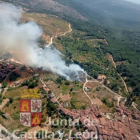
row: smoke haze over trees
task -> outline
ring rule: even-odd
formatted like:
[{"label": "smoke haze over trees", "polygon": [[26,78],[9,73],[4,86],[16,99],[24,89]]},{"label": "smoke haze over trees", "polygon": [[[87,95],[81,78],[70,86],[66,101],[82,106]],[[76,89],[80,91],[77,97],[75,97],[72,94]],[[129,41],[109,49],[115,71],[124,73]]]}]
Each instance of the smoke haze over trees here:
[{"label": "smoke haze over trees", "polygon": [[[58,50],[49,48],[44,49],[40,49],[38,45],[38,41],[41,36],[42,32],[41,28],[34,22],[20,23],[20,19],[22,14],[22,10],[20,7],[16,7],[12,5],[8,4],[0,4],[0,51],[4,51],[19,52],[17,53],[12,53],[14,54],[13,58],[14,57],[18,58],[21,62],[30,66],[39,67],[37,68],[41,67],[56,74],[66,77],[69,80],[80,80],[79,77],[79,72],[84,72],[84,70],[80,68],[80,66],[73,64],[72,64],[68,66],[66,65],[64,60],[62,60],[61,55],[61,54]],[[74,79],[70,77],[74,75]]]}]

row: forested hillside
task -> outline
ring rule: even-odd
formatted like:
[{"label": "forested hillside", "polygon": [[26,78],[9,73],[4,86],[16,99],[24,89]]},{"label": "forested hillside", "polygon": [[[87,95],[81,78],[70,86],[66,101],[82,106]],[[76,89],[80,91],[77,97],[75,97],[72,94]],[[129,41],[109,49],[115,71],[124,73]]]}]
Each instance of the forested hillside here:
[{"label": "forested hillside", "polygon": [[[109,53],[113,56],[115,62],[120,62],[120,64],[121,65],[117,65],[117,71],[123,78],[126,81],[127,85],[131,90],[129,90],[130,94],[127,94],[128,99],[129,99],[127,103],[129,105],[134,101],[136,101],[139,105],[140,103],[140,52],[140,39],[139,41],[140,36],[140,32],[138,32],[122,30],[121,31],[116,33],[116,30],[111,28],[106,28],[105,26],[101,26],[93,23],[92,22],[88,22],[76,20],[70,19],[72,18],[70,18],[64,19],[70,22],[73,26],[73,28],[86,34],[82,35],[77,34],[74,38],[78,37],[83,40],[88,39],[106,39],[108,43],[109,44],[101,43],[100,44],[100,48],[94,48],[90,46],[91,45],[85,43],[81,45],[80,43],[77,51],[79,51],[78,53],[84,52],[87,54],[92,52],[96,53],[96,57],[98,57],[99,61],[103,61],[104,57],[102,57]],[[97,64],[93,63],[95,58],[93,56],[93,61],[88,63],[82,63],[77,60],[74,62],[79,64],[86,70],[94,77],[96,73],[98,74],[103,73],[108,75],[111,71],[111,70],[107,71],[103,69],[100,65],[95,65]],[[67,39],[62,38],[64,39],[60,39],[60,42],[65,46],[67,51],[68,50],[72,52],[70,53],[71,55],[73,51],[69,50],[69,42],[70,44],[73,42],[71,41],[77,42],[73,44],[72,45],[75,48],[77,44],[78,46],[77,41]],[[116,81],[114,86],[115,86],[114,90],[118,91],[117,87],[121,86]],[[107,68],[108,66],[107,62],[104,62],[105,67]],[[111,75],[113,74],[109,75],[114,77],[118,78],[115,74]],[[125,63],[121,63],[121,62],[125,61]]]},{"label": "forested hillside", "polygon": [[68,16],[78,19],[86,20],[86,18],[79,13],[74,9],[72,7],[63,5],[55,1],[51,0],[39,0],[41,1],[35,0],[18,0],[14,1],[10,0],[3,0],[3,1],[12,3],[17,5],[21,5],[23,7],[28,8],[25,10],[40,12],[46,12],[46,11],[51,14],[64,16]]},{"label": "forested hillside", "polygon": [[[74,62],[77,63],[85,69],[88,73],[94,77],[97,77],[97,74],[105,74],[109,76],[115,77],[113,84],[109,87],[118,92],[120,87],[119,80],[121,80],[117,77],[116,72],[118,72],[123,78],[127,84],[130,93],[126,95],[129,99],[127,103],[130,105],[133,101],[140,105],[140,39],[140,17],[139,15],[140,7],[134,4],[131,4],[127,2],[118,1],[104,0],[87,0],[89,1],[81,0],[67,0],[63,1],[59,0],[50,0],[47,2],[43,0],[39,1],[35,0],[19,0],[10,2],[18,5],[22,5],[29,12],[37,12],[56,15],[71,23],[73,29],[79,32],[73,35],[73,39],[60,37],[57,41],[66,48],[64,50],[69,59],[76,57],[72,54],[74,51],[82,55],[90,53],[94,55],[94,57],[89,57],[85,55],[85,57],[88,61],[83,63],[80,59],[76,58]],[[111,54],[115,62],[120,63],[117,67],[116,71],[108,70],[104,69],[109,66],[108,62],[103,59],[107,53]],[[97,48],[92,47],[93,44],[85,41],[91,39],[105,39],[108,43],[108,44],[100,42],[96,45],[100,46]],[[95,59],[97,63],[93,63],[93,59]],[[82,19],[84,20],[78,20],[75,18]],[[81,38],[82,42],[77,39]],[[5,1],[10,1],[8,0],[2,0]]]},{"label": "forested hillside", "polygon": [[[135,4],[122,0],[88,0],[73,0],[76,2],[82,3],[84,5],[89,9],[91,10],[94,16],[93,19],[96,19],[96,13],[102,17],[104,17],[103,21],[102,22],[111,27],[119,29],[120,28],[124,28],[128,30],[133,29],[140,29],[140,15],[139,17],[140,9],[140,5]],[[101,21],[97,19],[99,22]]]}]

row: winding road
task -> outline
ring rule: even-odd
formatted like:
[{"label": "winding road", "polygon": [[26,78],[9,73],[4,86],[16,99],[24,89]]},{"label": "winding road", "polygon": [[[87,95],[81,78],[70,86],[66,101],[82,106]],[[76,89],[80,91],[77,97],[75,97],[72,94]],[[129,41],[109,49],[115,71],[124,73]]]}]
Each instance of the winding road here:
[{"label": "winding road", "polygon": [[[69,33],[72,32],[71,24],[69,22],[68,28],[69,26],[69,30],[60,35],[59,35],[59,37],[64,36]],[[54,44],[53,43],[53,39],[58,37],[58,36],[55,36],[51,37],[50,43],[46,46],[47,48],[51,46],[50,45]]]}]

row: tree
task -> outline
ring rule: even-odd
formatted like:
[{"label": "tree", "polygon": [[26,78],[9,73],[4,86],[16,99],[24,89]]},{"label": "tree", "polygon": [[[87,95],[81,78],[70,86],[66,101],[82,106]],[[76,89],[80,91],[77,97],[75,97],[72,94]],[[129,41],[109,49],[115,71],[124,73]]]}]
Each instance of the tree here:
[{"label": "tree", "polygon": [[22,71],[24,71],[26,68],[26,66],[24,65],[19,69]]},{"label": "tree", "polygon": [[105,106],[108,106],[110,108],[114,106],[114,103],[109,101],[108,99],[104,97],[102,100],[103,103],[107,105]]},{"label": "tree", "polygon": [[67,81],[66,80],[65,85],[70,85],[70,83],[71,82]]},{"label": "tree", "polygon": [[107,85],[107,79],[104,80],[104,85]]},{"label": "tree", "polygon": [[73,90],[73,88],[71,88],[70,91],[71,93]]},{"label": "tree", "polygon": [[62,80],[59,76],[56,80],[56,83],[61,84],[62,84]]},{"label": "tree", "polygon": [[1,133],[6,136],[8,136],[8,134],[5,130],[1,130]]},{"label": "tree", "polygon": [[96,71],[94,74],[94,78],[97,79],[98,77],[98,73]]},{"label": "tree", "polygon": [[47,112],[49,116],[51,116],[56,113],[57,113],[57,106],[49,101],[48,100],[47,108]]},{"label": "tree", "polygon": [[11,96],[9,99],[10,104],[11,103],[13,103],[13,98]]},{"label": "tree", "polygon": [[7,86],[7,82],[4,81],[2,84],[2,88],[6,88]]},{"label": "tree", "polygon": [[72,109],[76,109],[76,104],[75,106],[76,100],[76,98],[72,98],[71,101],[71,107]]}]

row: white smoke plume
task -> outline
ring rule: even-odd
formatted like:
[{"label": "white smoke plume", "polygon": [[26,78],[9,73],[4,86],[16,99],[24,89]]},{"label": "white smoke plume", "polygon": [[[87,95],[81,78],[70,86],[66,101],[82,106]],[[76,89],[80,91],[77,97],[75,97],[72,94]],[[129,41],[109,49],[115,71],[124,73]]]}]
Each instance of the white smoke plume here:
[{"label": "white smoke plume", "polygon": [[40,38],[42,33],[42,29],[34,22],[32,21],[25,23],[20,23],[20,21],[22,14],[22,8],[9,4],[0,4],[0,51],[13,51],[15,56],[13,57],[19,58],[21,62],[27,65],[37,67],[42,67],[47,70],[59,75],[64,76],[69,80],[79,80],[80,72],[84,73],[84,70],[80,68],[80,66],[73,64],[66,66],[64,59],[63,61],[62,59],[59,51],[55,49],[45,48],[47,49],[42,49],[40,55],[37,50],[39,50],[38,42],[37,42],[39,38]]}]

